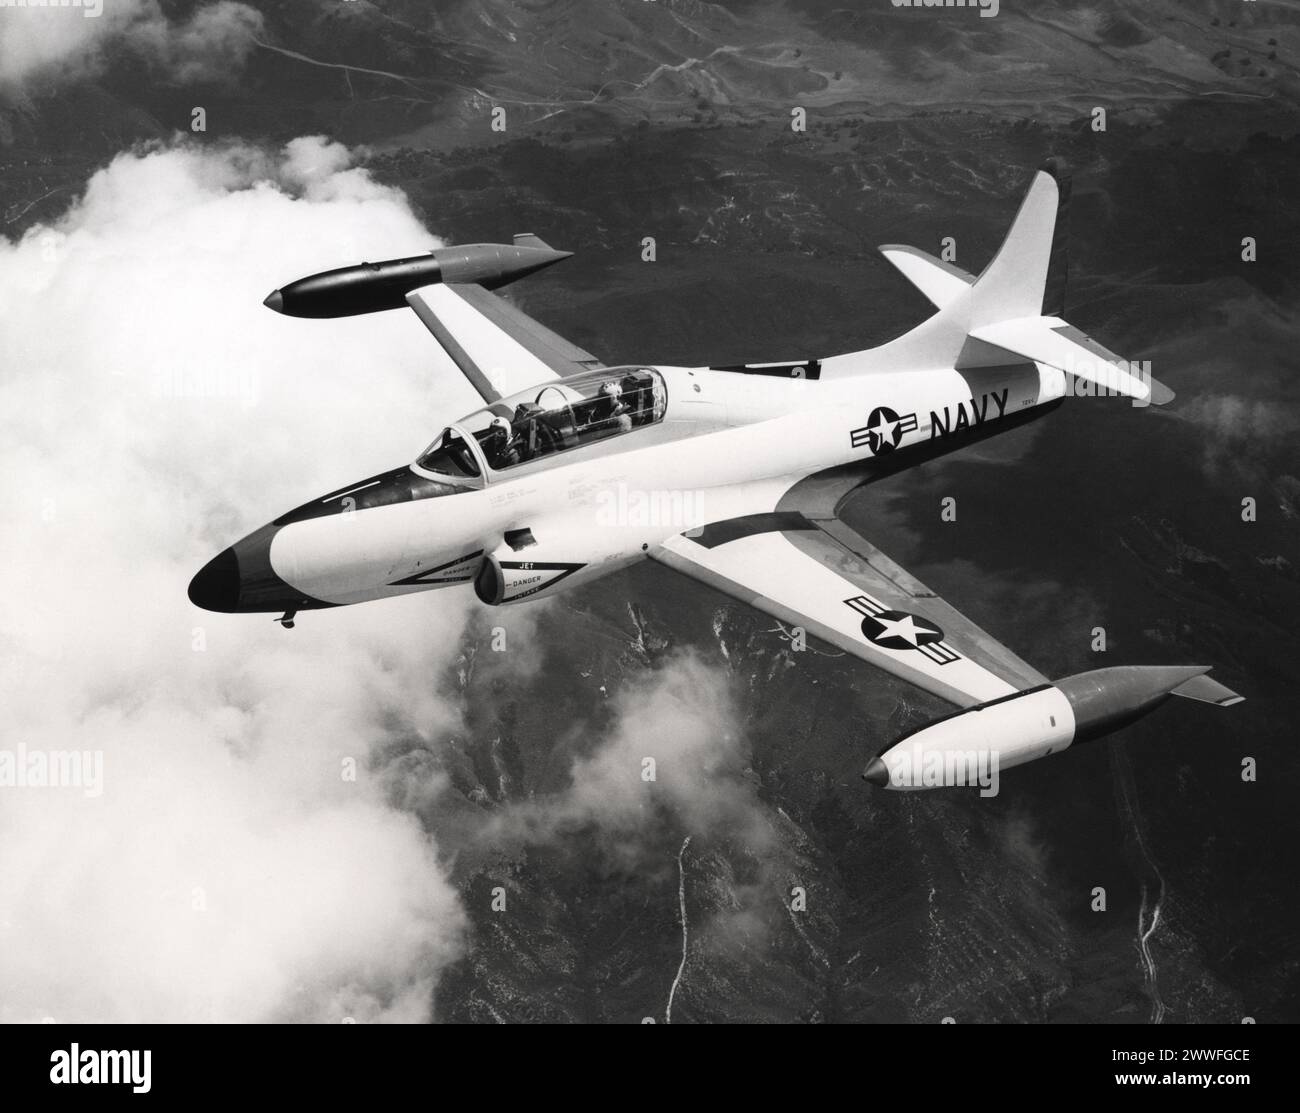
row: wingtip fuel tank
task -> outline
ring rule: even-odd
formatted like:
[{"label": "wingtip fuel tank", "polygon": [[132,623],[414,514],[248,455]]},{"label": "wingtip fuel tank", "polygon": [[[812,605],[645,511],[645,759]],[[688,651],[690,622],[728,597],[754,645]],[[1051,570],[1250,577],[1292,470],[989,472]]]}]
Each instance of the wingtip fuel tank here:
[{"label": "wingtip fuel tank", "polygon": [[1107,736],[1146,715],[1175,695],[1228,707],[1243,698],[1205,675],[1210,666],[1122,666],[1090,671],[998,698],[935,720],[903,735],[869,762],[862,776],[871,785],[898,790],[987,784],[1003,770],[1057,753],[1075,744]]},{"label": "wingtip fuel tank", "polygon": [[435,283],[464,284],[475,283],[493,291],[572,256],[571,252],[553,249],[537,236],[526,234],[517,237],[514,244],[473,244],[439,248],[423,255],[374,263],[363,263],[306,276],[272,292],[263,302],[269,308],[288,316],[322,319],[356,315],[405,307],[408,292]]}]

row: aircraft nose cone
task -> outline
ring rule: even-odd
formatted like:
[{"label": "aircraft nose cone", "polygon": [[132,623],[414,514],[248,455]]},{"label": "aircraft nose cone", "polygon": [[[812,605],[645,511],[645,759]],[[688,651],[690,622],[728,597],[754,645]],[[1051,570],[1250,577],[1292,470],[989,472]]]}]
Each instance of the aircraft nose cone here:
[{"label": "aircraft nose cone", "polygon": [[878,755],[869,762],[863,774],[863,779],[869,783],[882,788],[889,784],[890,776],[888,768]]},{"label": "aircraft nose cone", "polygon": [[197,606],[208,611],[234,613],[239,602],[241,581],[239,563],[233,548],[227,548],[210,561],[195,575],[188,588],[189,599]]},{"label": "aircraft nose cone", "polygon": [[277,289],[269,294],[264,300],[263,304],[267,307],[279,313],[283,311],[284,299],[281,290]]}]

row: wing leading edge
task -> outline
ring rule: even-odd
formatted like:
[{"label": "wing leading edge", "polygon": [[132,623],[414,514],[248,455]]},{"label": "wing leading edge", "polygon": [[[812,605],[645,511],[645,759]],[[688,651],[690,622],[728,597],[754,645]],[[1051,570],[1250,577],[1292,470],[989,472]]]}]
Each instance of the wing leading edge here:
[{"label": "wing leading edge", "polygon": [[405,296],[409,305],[488,405],[529,386],[602,366],[595,356],[561,337],[508,302],[477,284],[437,284],[417,288]]}]

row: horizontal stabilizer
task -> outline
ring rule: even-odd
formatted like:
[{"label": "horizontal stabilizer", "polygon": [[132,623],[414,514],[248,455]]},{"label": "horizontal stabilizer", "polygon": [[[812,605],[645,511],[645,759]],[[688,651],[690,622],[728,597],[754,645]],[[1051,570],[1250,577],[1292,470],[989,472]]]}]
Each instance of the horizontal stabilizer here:
[{"label": "horizontal stabilizer", "polygon": [[967,291],[975,281],[974,276],[915,247],[890,244],[880,246],[879,250],[935,307],[940,309],[954,301]]},{"label": "horizontal stabilizer", "polygon": [[[1076,377],[1098,385],[1102,392],[1129,397],[1156,405],[1164,405],[1174,398],[1173,392],[1141,370],[1138,366],[1122,359],[1068,323],[1056,317],[1025,317],[1000,322],[973,329],[969,334],[974,340],[1036,362],[1046,364]],[[977,346],[969,358],[959,358],[957,367],[989,365],[994,360]]]}]

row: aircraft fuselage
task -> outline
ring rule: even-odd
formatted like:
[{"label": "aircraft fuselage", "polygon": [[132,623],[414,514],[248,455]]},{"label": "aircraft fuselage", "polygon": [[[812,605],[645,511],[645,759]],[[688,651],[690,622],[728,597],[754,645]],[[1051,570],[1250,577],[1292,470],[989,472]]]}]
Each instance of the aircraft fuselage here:
[{"label": "aircraft fuselage", "polygon": [[[790,487],[808,475],[849,468],[865,483],[1039,417],[1064,395],[1064,375],[1044,365],[1022,363],[974,370],[913,369],[817,378],[703,368],[655,367],[667,392],[662,421],[501,470],[485,465],[477,477],[448,478],[411,465],[365,479],[304,504],[231,546],[201,570],[190,586],[191,600],[207,609],[231,612],[292,612],[354,603],[472,582],[485,602],[510,603],[562,591],[647,557],[670,536],[707,522],[772,512]],[[887,349],[835,359],[869,360]]]}]

